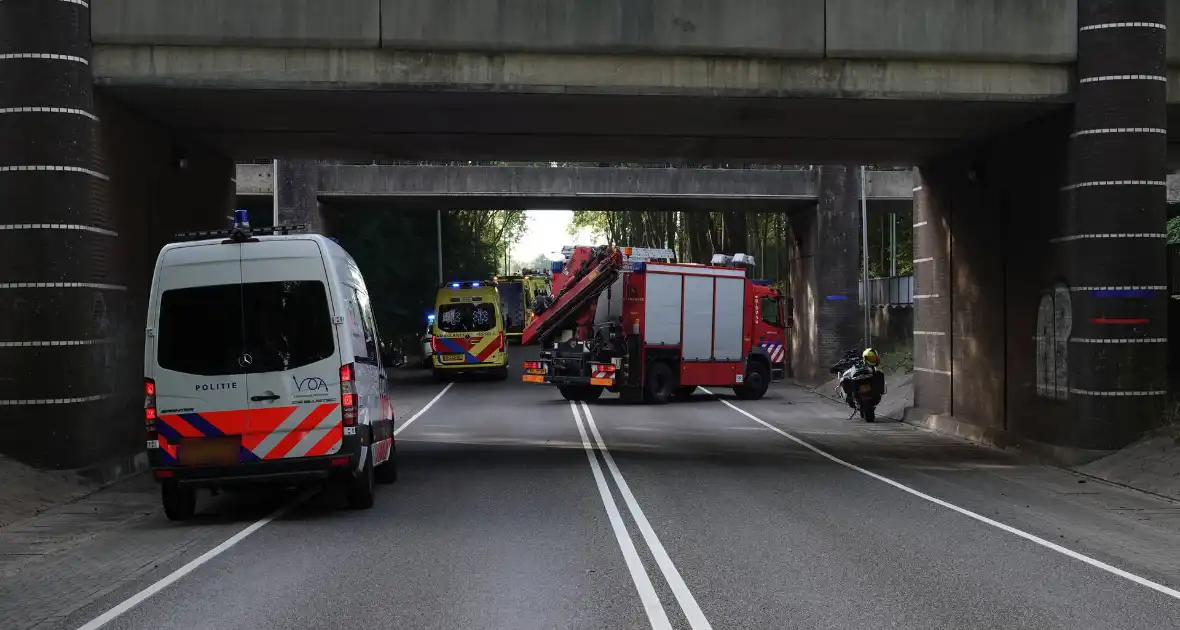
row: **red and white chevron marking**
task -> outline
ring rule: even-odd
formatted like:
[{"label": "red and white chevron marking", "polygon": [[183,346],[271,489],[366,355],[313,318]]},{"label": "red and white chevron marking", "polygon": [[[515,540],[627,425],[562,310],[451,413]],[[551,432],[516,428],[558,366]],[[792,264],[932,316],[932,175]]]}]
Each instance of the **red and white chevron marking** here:
[{"label": "red and white chevron marking", "polygon": [[342,432],[342,421],[337,404],[308,404],[298,406],[257,444],[251,450],[259,458],[269,460],[284,458],[322,456],[337,452],[341,446]]},{"label": "red and white chevron marking", "polygon": [[770,357],[772,363],[779,363],[784,360],[785,350],[783,343],[779,341],[770,341],[768,342],[764,342],[760,345],[766,349]]},{"label": "red and white chevron marking", "polygon": [[388,438],[374,444],[374,464],[380,464],[386,462],[390,457],[392,449],[392,438]]}]

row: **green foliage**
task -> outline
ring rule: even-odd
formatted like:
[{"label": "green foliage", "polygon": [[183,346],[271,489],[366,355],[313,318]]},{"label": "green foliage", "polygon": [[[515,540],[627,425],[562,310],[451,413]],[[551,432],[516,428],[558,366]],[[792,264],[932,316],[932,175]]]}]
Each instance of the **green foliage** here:
[{"label": "green foliage", "polygon": [[[365,277],[382,337],[389,340],[418,335],[425,328],[426,315],[432,311],[438,280],[435,212],[376,211],[353,213],[339,223],[336,235],[340,243],[355,259]],[[484,211],[455,210],[443,212],[442,220],[444,280],[489,278],[499,271],[506,249],[517,241],[524,232],[525,220],[523,211]]]},{"label": "green foliage", "polygon": [[1166,226],[1167,240],[1167,244],[1175,244],[1180,243],[1180,217],[1168,219]]}]

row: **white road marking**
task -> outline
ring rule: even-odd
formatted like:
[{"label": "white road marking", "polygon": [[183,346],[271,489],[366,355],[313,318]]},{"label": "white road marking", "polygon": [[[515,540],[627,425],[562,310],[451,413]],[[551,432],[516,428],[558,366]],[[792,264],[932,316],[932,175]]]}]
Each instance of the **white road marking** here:
[{"label": "white road marking", "polygon": [[596,457],[594,447],[589,440],[576,404],[571,401],[570,406],[581,438],[582,446],[588,458],[593,475],[612,528],[642,602],[652,628],[662,630],[671,630],[672,626],[660,602],[644,566],[627,531]]},{"label": "white road marking", "polygon": [[[212,549],[94,619],[82,626],[77,630],[96,630],[125,613],[149,598],[237,544],[271,522],[280,517],[297,504],[307,499],[314,492],[308,491],[268,516],[255,522]],[[394,432],[395,436],[412,423],[438,401],[454,384],[450,383],[429,402]]]},{"label": "white road marking", "polygon": [[826,459],[894,487],[905,492],[983,523],[1017,536],[1076,560],[1176,599],[1180,599],[1180,591],[1152,581],[1024,531],[929,495],[898,482],[845,461],[763,420],[727,401],[718,397],[707,389],[700,388],[727,406],[763,426]]},{"label": "white road marking", "polygon": [[271,514],[253,523],[230,538],[151,585],[82,626],[77,630],[96,630],[132,609],[149,598],[237,544],[274,520],[280,517],[293,507],[308,498],[313,493],[309,491],[304,493]]},{"label": "white road marking", "polygon": [[583,401],[582,406],[586,421],[593,435],[597,446],[603,457],[630,512],[664,576],[687,618],[693,630],[711,630],[711,626],[647,519],[614,461],[596,426],[589,406]]},{"label": "white road marking", "polygon": [[399,434],[428,410],[455,384],[452,382],[446,385],[441,391],[422,408],[414,414],[398,428],[394,430],[393,435],[396,436]]}]

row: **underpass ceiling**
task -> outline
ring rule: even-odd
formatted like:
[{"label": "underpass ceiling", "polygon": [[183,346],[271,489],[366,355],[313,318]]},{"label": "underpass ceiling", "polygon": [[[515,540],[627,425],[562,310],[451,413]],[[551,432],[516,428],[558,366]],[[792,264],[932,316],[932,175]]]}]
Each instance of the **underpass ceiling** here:
[{"label": "underpass ceiling", "polygon": [[724,160],[750,162],[915,164],[1061,107],[1058,103],[974,102],[783,98],[445,92],[227,90],[109,87],[105,93],[158,122],[200,138],[238,159],[270,154],[282,157],[345,157],[420,160],[472,160],[695,161]]}]

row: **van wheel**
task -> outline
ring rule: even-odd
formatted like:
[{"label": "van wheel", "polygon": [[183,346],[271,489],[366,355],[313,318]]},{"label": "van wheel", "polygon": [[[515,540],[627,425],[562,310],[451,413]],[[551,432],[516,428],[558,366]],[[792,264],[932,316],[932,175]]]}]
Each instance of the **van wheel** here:
[{"label": "van wheel", "polygon": [[382,484],[391,484],[397,481],[398,477],[398,465],[396,447],[396,440],[391,438],[390,452],[389,459],[380,466],[376,467],[374,474],[376,482]]},{"label": "van wheel", "polygon": [[346,499],[349,506],[358,509],[367,509],[372,507],[374,503],[374,488],[375,476],[371,449],[366,456],[365,464],[360,474],[347,480]]},{"label": "van wheel", "polygon": [[196,489],[183,488],[175,484],[163,484],[161,487],[162,501],[166,517],[173,521],[181,521],[190,519],[195,514],[196,502]]},{"label": "van wheel", "polygon": [[675,378],[671,368],[664,361],[655,361],[649,365],[645,386],[645,401],[651,404],[666,404],[676,388]]},{"label": "van wheel", "polygon": [[503,381],[508,379],[509,375],[509,371],[507,367],[500,368],[495,368],[493,371],[492,377],[494,380]]},{"label": "van wheel", "polygon": [[762,398],[768,390],[770,378],[768,367],[761,361],[753,360],[748,363],[742,386],[734,388],[735,393],[740,399],[749,400],[757,400]]},{"label": "van wheel", "polygon": [[433,371],[433,377],[435,381],[440,382],[449,382],[451,379],[451,374],[447,371],[435,368]]}]

